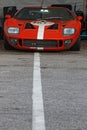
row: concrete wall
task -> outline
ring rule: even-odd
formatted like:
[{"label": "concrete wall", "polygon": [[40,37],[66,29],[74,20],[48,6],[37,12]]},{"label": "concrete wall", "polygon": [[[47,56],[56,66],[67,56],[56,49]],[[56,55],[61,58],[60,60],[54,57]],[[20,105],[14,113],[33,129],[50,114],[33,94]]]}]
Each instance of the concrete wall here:
[{"label": "concrete wall", "polygon": [[[33,1],[29,0],[0,0],[0,5],[1,7],[11,5],[15,5],[19,7],[29,5],[41,5],[42,0],[31,0]],[[54,3],[56,4],[61,3],[59,4],[63,3],[61,4],[68,3],[75,5],[74,4],[76,3],[80,5],[81,6],[83,6],[83,4],[85,0],[44,0],[43,5],[47,6],[46,5],[54,4]]]}]

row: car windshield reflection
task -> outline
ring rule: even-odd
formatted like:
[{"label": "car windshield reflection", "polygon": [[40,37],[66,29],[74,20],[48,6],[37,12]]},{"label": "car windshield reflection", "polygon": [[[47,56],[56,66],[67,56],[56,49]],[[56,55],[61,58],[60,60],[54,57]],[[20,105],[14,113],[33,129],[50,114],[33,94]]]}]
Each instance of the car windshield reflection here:
[{"label": "car windshield reflection", "polygon": [[28,20],[36,20],[40,19],[44,20],[48,19],[46,20],[53,20],[51,19],[58,20],[69,20],[74,19],[71,13],[69,11],[68,12],[66,8],[32,8],[26,7],[24,8],[17,13],[14,17],[17,19]]}]

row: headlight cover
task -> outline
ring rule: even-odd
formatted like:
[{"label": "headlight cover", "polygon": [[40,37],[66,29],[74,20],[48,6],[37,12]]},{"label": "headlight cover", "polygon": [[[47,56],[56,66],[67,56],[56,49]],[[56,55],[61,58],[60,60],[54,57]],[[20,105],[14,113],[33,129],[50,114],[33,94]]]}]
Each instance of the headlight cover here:
[{"label": "headlight cover", "polygon": [[8,29],[8,33],[11,34],[19,34],[19,28],[15,27],[9,27]]},{"label": "headlight cover", "polygon": [[67,36],[72,35],[75,33],[75,28],[64,28],[63,31],[63,35],[67,35],[65,36],[69,35]]}]

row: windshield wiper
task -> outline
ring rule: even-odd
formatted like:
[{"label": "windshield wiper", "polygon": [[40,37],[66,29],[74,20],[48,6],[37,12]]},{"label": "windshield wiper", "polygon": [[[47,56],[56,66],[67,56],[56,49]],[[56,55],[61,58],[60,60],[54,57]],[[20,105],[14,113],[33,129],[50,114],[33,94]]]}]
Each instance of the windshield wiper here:
[{"label": "windshield wiper", "polygon": [[47,20],[50,19],[55,19],[60,20],[64,18],[62,17],[48,17],[44,18],[41,18],[46,20],[47,18]]},{"label": "windshield wiper", "polygon": [[46,18],[43,17],[41,18],[36,19],[39,20],[49,20],[53,19],[60,20],[64,18],[62,17],[44,17]]}]

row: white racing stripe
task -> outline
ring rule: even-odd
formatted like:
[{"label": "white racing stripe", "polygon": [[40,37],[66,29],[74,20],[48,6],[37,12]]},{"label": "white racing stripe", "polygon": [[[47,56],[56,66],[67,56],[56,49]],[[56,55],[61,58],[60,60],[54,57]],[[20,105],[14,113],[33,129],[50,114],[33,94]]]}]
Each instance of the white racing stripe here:
[{"label": "white racing stripe", "polygon": [[43,39],[44,35],[44,29],[45,25],[44,24],[40,24],[39,26],[37,39]]},{"label": "white racing stripe", "polygon": [[35,53],[34,56],[34,65],[33,80],[33,93],[32,98],[33,102],[32,111],[33,116],[32,120],[33,118],[32,123],[32,130],[46,130],[45,125],[44,112],[43,101],[42,88],[41,79],[40,64],[40,54],[39,53]]},{"label": "white racing stripe", "polygon": [[31,22],[31,24],[36,25],[39,27],[38,30],[37,39],[39,40],[43,40],[44,38],[44,32],[45,26],[51,25],[55,23],[51,22],[48,22],[44,20],[41,21]]}]

